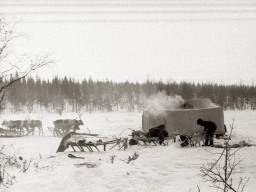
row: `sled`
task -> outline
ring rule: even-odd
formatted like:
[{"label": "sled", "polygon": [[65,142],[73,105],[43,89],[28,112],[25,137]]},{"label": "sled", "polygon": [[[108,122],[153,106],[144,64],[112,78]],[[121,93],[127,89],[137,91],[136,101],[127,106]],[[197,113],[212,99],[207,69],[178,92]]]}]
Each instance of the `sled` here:
[{"label": "sled", "polygon": [[162,143],[160,144],[160,141],[159,137],[148,137],[148,134],[145,132],[138,130],[139,131],[132,130],[132,134],[129,136],[133,136],[132,137],[129,142],[130,145],[140,145],[142,144],[147,145],[151,145],[153,143],[154,145],[161,144],[160,145],[164,144],[162,145],[168,145],[169,141],[171,140],[175,141],[175,136],[171,136],[170,138],[170,136],[164,137],[164,139]]},{"label": "sled", "polygon": [[79,133],[73,132],[71,132],[67,134],[67,135],[63,137],[57,150],[57,152],[63,152],[70,147],[72,148],[74,152],[79,151],[84,152],[88,151],[89,152],[100,151],[104,151],[109,150],[117,146],[119,150],[123,148],[127,149],[128,146],[127,142],[128,144],[127,138],[111,138],[98,136],[98,134]]},{"label": "sled", "polygon": [[20,137],[24,136],[24,132],[16,131],[18,130],[5,129],[0,127],[0,137],[7,137],[5,138],[14,137]]},{"label": "sled", "polygon": [[[160,140],[159,141],[159,137],[147,137],[149,138],[145,137],[132,137],[132,140],[136,141],[140,146],[142,144],[147,145],[151,145],[152,142],[154,145],[158,145]],[[170,140],[173,140],[174,142],[175,137],[164,137],[164,142],[161,144],[166,145],[168,145]]]}]

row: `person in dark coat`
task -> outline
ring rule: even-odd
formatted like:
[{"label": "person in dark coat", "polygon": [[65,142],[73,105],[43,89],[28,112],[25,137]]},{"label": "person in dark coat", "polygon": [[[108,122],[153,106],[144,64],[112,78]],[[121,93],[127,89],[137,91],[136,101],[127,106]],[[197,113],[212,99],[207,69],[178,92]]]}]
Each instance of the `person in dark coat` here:
[{"label": "person in dark coat", "polygon": [[197,124],[204,127],[205,137],[205,141],[204,146],[209,146],[208,143],[209,145],[209,140],[210,142],[210,146],[214,146],[213,145],[213,137],[215,132],[217,128],[216,124],[214,122],[210,121],[203,121],[202,119],[198,119],[197,122]]},{"label": "person in dark coat", "polygon": [[149,132],[146,133],[146,137],[159,137],[159,143],[160,145],[163,144],[164,140],[164,137],[168,137],[168,131],[167,133],[165,125],[159,125],[159,126],[149,129]]}]

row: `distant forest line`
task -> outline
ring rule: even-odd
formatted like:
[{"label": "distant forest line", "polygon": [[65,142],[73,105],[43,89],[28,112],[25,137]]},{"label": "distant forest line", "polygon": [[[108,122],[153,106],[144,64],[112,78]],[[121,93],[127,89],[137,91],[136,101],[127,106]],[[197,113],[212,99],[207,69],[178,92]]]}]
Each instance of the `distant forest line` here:
[{"label": "distant forest line", "polygon": [[183,82],[179,83],[175,82],[167,82],[148,80],[143,83],[121,82],[91,80],[91,78],[78,81],[72,78],[63,77],[65,78],[54,77],[52,80],[43,80],[40,78],[34,78],[30,77],[21,80],[9,89],[1,106],[3,112],[13,112],[22,111],[35,112],[39,110],[43,110],[60,113],[65,112],[70,112],[87,111],[91,112],[96,111],[114,111],[118,110],[133,111],[141,111],[145,108],[144,101],[149,98],[160,92],[164,92],[168,96],[180,95],[183,99],[200,98],[208,98],[216,104],[221,106],[225,109],[235,109],[242,110],[249,109],[256,110],[256,85],[226,85],[207,83],[195,83]]}]

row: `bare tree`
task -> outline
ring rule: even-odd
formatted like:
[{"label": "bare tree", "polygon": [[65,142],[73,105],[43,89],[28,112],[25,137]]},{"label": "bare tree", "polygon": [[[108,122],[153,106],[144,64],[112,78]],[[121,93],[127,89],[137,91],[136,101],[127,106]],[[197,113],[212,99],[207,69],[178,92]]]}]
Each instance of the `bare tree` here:
[{"label": "bare tree", "polygon": [[[6,22],[8,21],[4,17],[0,15],[0,107],[5,95],[7,89],[13,85],[20,80],[26,77],[31,73],[36,70],[44,66],[45,66],[55,62],[49,59],[48,55],[39,56],[31,57],[23,57],[17,58],[16,55],[12,54],[12,49],[14,45],[14,41],[18,38],[22,37],[22,34],[16,32],[16,28],[15,27],[17,23]],[[26,66],[24,69],[24,65]]]},{"label": "bare tree", "polygon": [[[230,140],[232,135],[233,135],[234,124],[234,120],[233,118],[231,126],[230,124],[231,131],[229,136],[227,140],[225,141],[223,149],[218,159],[208,165],[209,166],[202,165],[201,170],[202,176],[206,181],[210,181],[212,184],[211,188],[212,187],[213,187],[224,192],[232,191],[235,192],[243,192],[246,185],[249,180],[246,176],[242,177],[240,177],[238,181],[235,181],[232,177],[233,174],[235,169],[241,162],[241,160],[236,156],[237,150],[241,149],[242,145],[237,145],[234,147],[239,147],[233,151],[231,151],[232,145],[230,145]],[[220,161],[224,159],[224,165],[221,165]]]}]

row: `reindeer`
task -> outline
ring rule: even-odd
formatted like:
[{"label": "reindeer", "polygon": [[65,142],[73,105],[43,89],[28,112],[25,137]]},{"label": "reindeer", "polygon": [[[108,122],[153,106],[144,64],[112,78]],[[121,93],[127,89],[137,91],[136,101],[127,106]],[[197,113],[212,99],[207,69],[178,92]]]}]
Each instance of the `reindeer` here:
[{"label": "reindeer", "polygon": [[23,125],[23,121],[19,120],[9,120],[11,121],[4,120],[2,124],[3,125],[9,128],[11,132],[12,131],[18,131],[20,135],[23,135],[24,134]]},{"label": "reindeer", "polygon": [[26,128],[27,132],[27,135],[32,132],[33,135],[36,127],[37,129],[38,127],[39,133],[40,136],[42,132],[42,136],[43,135],[42,122],[41,120],[24,120],[23,123],[23,127]]},{"label": "reindeer", "polygon": [[[79,125],[84,125],[82,120],[81,119],[82,114],[80,113],[79,113],[77,118],[73,119],[60,119],[56,120],[52,123],[54,123],[54,134],[61,136],[65,135],[71,131],[75,132],[76,130],[80,130]],[[79,120],[76,119],[80,118],[79,119]]]}]

